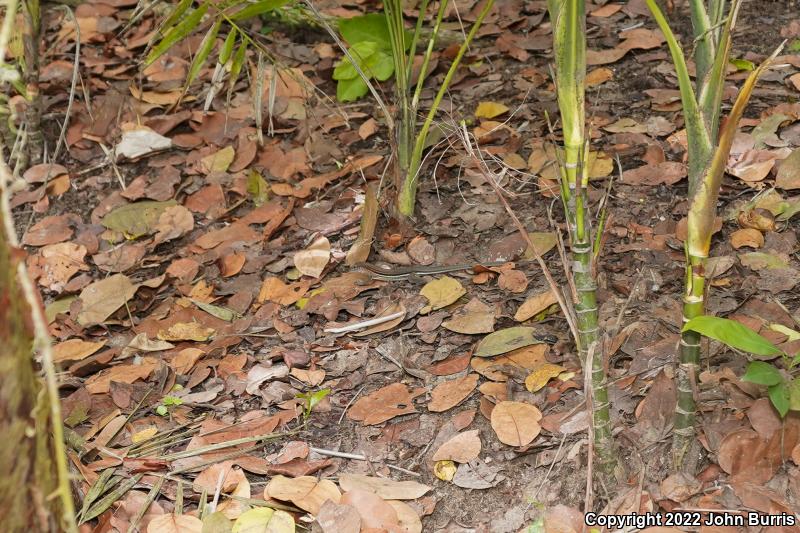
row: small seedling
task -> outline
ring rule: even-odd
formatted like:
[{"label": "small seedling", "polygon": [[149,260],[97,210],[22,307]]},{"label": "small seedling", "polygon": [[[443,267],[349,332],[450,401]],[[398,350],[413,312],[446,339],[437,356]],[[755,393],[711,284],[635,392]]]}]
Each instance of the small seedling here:
[{"label": "small seedling", "polygon": [[327,396],[331,393],[331,389],[322,389],[314,392],[302,393],[297,395],[296,398],[304,401],[304,413],[303,411],[304,424],[308,419],[313,409],[317,405]]}]

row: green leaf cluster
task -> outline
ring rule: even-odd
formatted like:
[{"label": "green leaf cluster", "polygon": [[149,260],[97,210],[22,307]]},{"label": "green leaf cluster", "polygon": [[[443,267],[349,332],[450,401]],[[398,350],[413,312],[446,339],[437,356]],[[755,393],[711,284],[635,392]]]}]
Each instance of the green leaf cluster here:
[{"label": "green leaf cluster", "polygon": [[[704,315],[693,318],[684,326],[683,331],[694,331],[724,344],[732,348],[764,357],[781,357],[788,369],[794,368],[800,361],[800,352],[792,358],[761,335],[733,320]],[[782,418],[790,411],[800,411],[800,381],[784,373],[773,364],[763,361],[750,361],[742,380],[767,387],[769,399]],[[774,325],[770,328],[785,334],[791,339],[800,334],[784,326]]]},{"label": "green leaf cluster", "polygon": [[[348,19],[344,19],[339,22],[339,30],[349,47],[349,52],[358,67],[346,56],[340,60],[334,70],[333,77],[337,82],[337,100],[344,102],[354,101],[364,96],[368,90],[367,83],[359,76],[358,68],[370,79],[376,79],[380,81],[386,81],[393,75],[395,70],[389,30],[386,18],[383,14],[373,13]],[[406,31],[405,42],[409,42],[410,33]]]}]

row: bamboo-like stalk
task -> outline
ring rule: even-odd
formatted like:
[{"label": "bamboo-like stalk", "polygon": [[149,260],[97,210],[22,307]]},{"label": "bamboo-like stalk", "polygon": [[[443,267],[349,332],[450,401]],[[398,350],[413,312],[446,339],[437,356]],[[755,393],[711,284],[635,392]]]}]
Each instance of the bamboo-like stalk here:
[{"label": "bamboo-like stalk", "polygon": [[[696,93],[692,86],[682,49],[663,14],[654,0],[645,0],[667,41],[678,76],[685,120],[687,127],[689,167],[689,210],[687,226],[685,282],[682,313],[684,323],[704,313],[705,293],[705,266],[709,253],[718,195],[725,166],[736,129],[757,80],[781,48],[750,74],[740,92],[715,148],[719,128],[724,77],[731,46],[731,36],[739,12],[740,0],[732,0],[726,15],[723,0],[711,0],[711,15],[702,0],[691,0],[690,4],[695,41],[694,56],[697,72]],[[677,401],[674,424],[673,461],[676,470],[693,469],[695,460],[687,455],[693,445],[696,407],[694,398],[695,380],[700,361],[700,335],[693,331],[683,331],[679,347],[679,363],[676,374]]]},{"label": "bamboo-like stalk", "polygon": [[[561,166],[562,195],[569,227],[572,259],[572,273],[575,290],[575,308],[578,334],[576,340],[581,360],[587,363],[586,373],[591,373],[592,392],[594,448],[598,458],[598,470],[606,476],[613,471],[615,460],[611,429],[606,375],[599,334],[595,273],[593,269],[594,243],[588,206],[587,142],[585,132],[585,75],[586,69],[585,0],[547,0],[553,26],[556,86],[564,141],[564,154]],[[587,364],[591,353],[591,367]]]}]

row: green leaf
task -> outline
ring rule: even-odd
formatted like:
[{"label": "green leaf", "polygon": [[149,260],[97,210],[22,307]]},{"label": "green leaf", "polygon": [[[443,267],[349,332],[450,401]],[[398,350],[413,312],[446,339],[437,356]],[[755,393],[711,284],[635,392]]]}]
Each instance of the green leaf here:
[{"label": "green leaf", "polygon": [[791,401],[789,389],[784,382],[777,385],[774,385],[766,391],[769,392],[769,400],[781,416],[782,419],[789,411],[789,406],[791,405]]},{"label": "green leaf", "polygon": [[339,29],[346,42],[352,46],[361,42],[370,41],[385,49],[390,50],[391,46],[390,35],[385,15],[373,13],[348,19],[344,19],[339,22]]},{"label": "green leaf", "polygon": [[213,48],[222,20],[221,18],[212,26],[206,34],[190,66],[184,86],[184,94],[199,73],[200,70],[205,63]]},{"label": "green leaf", "polygon": [[228,94],[229,98],[238,79],[246,58],[247,41],[243,41],[239,46],[233,58],[230,71]]},{"label": "green leaf", "polygon": [[365,63],[364,73],[370,76],[374,77],[380,81],[386,81],[391,77],[395,70],[394,61],[392,55],[382,50],[377,50]]},{"label": "green leaf", "polygon": [[751,71],[755,69],[755,64],[751,61],[743,59],[736,58],[730,59],[730,63],[734,66],[740,71]]},{"label": "green leaf", "polygon": [[180,23],[168,30],[161,42],[152,49],[145,62],[145,66],[149,66],[162,55],[178,42],[186,37],[197,28],[201,20],[209,8],[208,4],[204,3],[197,9],[193,11],[183,19]]},{"label": "green leaf", "polygon": [[337,86],[337,99],[341,102],[349,102],[357,100],[365,95],[368,91],[368,87],[364,81],[359,77],[351,79],[339,80]]},{"label": "green leaf", "polygon": [[218,62],[222,65],[226,64],[231,57],[237,36],[237,30],[233,28],[226,38],[220,51],[219,58]]},{"label": "green leaf", "polygon": [[[369,77],[371,77],[370,73],[366,71],[365,66],[372,55],[374,55],[378,49],[378,44],[370,41],[358,43],[350,47],[349,51],[359,68]],[[345,56],[334,70],[333,79],[338,80],[349,80],[360,76],[349,57]]]},{"label": "green leaf", "polygon": [[739,323],[733,320],[704,315],[693,318],[684,326],[683,331],[694,331],[732,347],[746,352],[764,356],[780,355],[784,353],[762,336]]},{"label": "green leaf", "polygon": [[745,381],[770,387],[783,383],[784,379],[781,373],[771,364],[761,361],[749,362],[746,372],[741,379]]},{"label": "green leaf", "polygon": [[156,409],[156,413],[161,416],[166,416],[169,412],[167,407],[164,405],[158,405]]},{"label": "green leaf", "polygon": [[795,39],[787,46],[787,51],[792,52],[800,52],[800,39]]},{"label": "green leaf", "polygon": [[231,20],[236,21],[252,18],[274,10],[288,3],[290,0],[264,0],[250,4],[230,17]]}]

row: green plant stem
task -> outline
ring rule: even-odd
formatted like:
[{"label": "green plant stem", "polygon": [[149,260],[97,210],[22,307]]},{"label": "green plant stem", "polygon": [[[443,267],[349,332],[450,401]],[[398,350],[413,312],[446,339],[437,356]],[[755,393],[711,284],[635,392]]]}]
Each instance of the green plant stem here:
[{"label": "green plant stem", "polygon": [[[681,334],[679,354],[679,363],[676,374],[677,400],[674,423],[673,456],[673,464],[679,469],[683,468],[687,454],[694,440],[695,411],[694,386],[700,359],[700,334],[694,331],[686,331]],[[704,276],[705,258],[687,253],[687,263],[683,301],[683,324],[704,313],[705,280]]]},{"label": "green plant stem", "polygon": [[425,148],[429,131],[439,106],[462,59],[486,16],[494,4],[494,0],[487,0],[452,63],[442,83],[426,118],[416,138],[408,169],[404,177],[404,181],[398,194],[397,204],[399,213],[406,217],[411,217],[414,211],[419,172],[422,159],[422,154]]},{"label": "green plant stem", "polygon": [[564,142],[564,158],[560,161],[562,198],[570,231],[570,240],[572,259],[572,275],[575,289],[576,341],[580,358],[584,363],[586,373],[591,375],[594,449],[598,462],[598,472],[607,479],[612,474],[616,463],[612,438],[606,375],[602,345],[599,341],[599,328],[595,273],[593,267],[594,248],[588,205],[588,146],[585,133],[584,79],[586,70],[585,0],[549,0],[550,19],[553,25],[556,87]]}]

